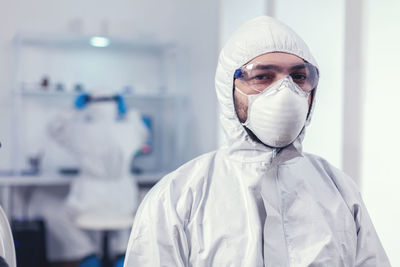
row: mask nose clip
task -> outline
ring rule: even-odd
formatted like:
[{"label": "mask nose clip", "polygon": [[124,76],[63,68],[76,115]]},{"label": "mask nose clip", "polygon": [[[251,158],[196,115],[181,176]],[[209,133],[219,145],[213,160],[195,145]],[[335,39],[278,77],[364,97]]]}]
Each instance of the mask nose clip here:
[{"label": "mask nose clip", "polygon": [[292,89],[293,81],[290,75],[285,76],[287,77],[282,78],[281,82],[277,89],[277,91],[279,91],[283,89],[284,88],[288,88]]},{"label": "mask nose clip", "polygon": [[280,91],[285,88],[287,88],[291,90],[293,92],[299,95],[303,96],[307,96],[311,93],[309,92],[304,91],[295,83],[290,75],[288,75],[284,78],[283,78],[280,84],[277,88],[277,89],[275,90]]}]

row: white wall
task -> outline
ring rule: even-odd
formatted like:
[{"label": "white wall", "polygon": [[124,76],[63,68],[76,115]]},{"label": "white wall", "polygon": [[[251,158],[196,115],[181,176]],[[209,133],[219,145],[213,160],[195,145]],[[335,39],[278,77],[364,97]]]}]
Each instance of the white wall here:
[{"label": "white wall", "polygon": [[15,1],[2,1],[0,11],[0,138],[3,145],[0,151],[0,169],[8,168],[10,164],[10,152],[11,88],[13,84],[13,52],[12,39],[17,32],[52,33],[78,33],[89,35],[101,33],[105,22],[110,36],[118,37],[169,40],[177,42],[181,49],[181,67],[179,88],[187,93],[190,98],[188,117],[191,125],[190,129],[188,143],[192,145],[187,148],[185,159],[216,148],[216,108],[214,88],[214,73],[217,60],[218,42],[218,1],[207,0],[200,3],[181,0],[166,1],[150,0],[133,0],[99,1],[91,0],[85,1],[69,0],[58,1],[44,0],[33,1],[23,0]]},{"label": "white wall", "polygon": [[400,41],[400,32],[397,27],[400,23],[400,2],[392,0],[382,1],[375,1],[369,0],[366,5],[365,70],[364,80],[365,88],[364,116],[363,125],[363,137],[362,188],[363,195],[371,216],[379,235],[393,266],[400,266],[399,242],[400,236],[400,210],[398,206],[400,200],[399,187],[400,189],[399,158],[400,144],[398,140],[400,135],[400,122],[399,118],[400,110],[399,100],[400,96],[400,87],[398,83],[400,55],[399,47]]},{"label": "white wall", "polygon": [[212,0],[202,1],[194,1],[178,0],[177,8],[179,16],[176,27],[176,31],[178,35],[178,40],[182,45],[184,49],[188,51],[183,59],[183,67],[184,71],[181,75],[183,79],[189,79],[182,91],[188,91],[191,97],[191,102],[189,106],[189,112],[191,111],[187,128],[190,129],[187,137],[187,154],[186,158],[189,159],[202,153],[208,152],[217,148],[217,125],[218,121],[217,110],[217,104],[214,81],[218,55],[219,17],[219,1]]},{"label": "white wall", "polygon": [[245,4],[240,0],[221,0],[220,21],[220,33],[219,37],[220,41],[220,48],[222,48],[231,35],[237,28],[250,19],[254,17],[262,15],[266,15],[267,11],[267,1],[263,0],[252,0],[250,4]]}]

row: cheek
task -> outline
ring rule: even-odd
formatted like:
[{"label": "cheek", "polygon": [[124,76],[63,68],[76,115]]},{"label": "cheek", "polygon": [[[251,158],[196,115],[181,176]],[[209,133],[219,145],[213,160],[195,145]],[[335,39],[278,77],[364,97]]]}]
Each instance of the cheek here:
[{"label": "cheek", "polygon": [[245,96],[241,94],[236,91],[235,90],[233,94],[235,105],[242,107],[242,108],[245,107],[247,108],[248,104],[248,98]]},{"label": "cheek", "polygon": [[247,119],[247,115],[248,101],[247,97],[240,94],[241,93],[234,92],[233,96],[234,98],[234,105],[236,113],[240,121],[240,122],[244,123]]}]

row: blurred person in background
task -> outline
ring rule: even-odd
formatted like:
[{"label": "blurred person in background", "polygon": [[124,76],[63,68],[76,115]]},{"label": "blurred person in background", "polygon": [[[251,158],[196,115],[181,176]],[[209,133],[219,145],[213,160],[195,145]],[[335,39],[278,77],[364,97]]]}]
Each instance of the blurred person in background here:
[{"label": "blurred person in background", "polygon": [[[29,213],[31,217],[41,217],[45,220],[47,232],[47,255],[50,262],[55,266],[71,266],[96,267],[101,265],[98,255],[99,246],[101,242],[99,237],[92,232],[81,229],[76,223],[78,217],[84,215],[92,215],[102,218],[124,215],[133,216],[138,204],[138,190],[137,185],[130,173],[130,165],[134,154],[145,142],[148,132],[138,113],[132,110],[124,115],[123,120],[116,120],[117,114],[115,104],[111,102],[103,103],[87,103],[80,101],[87,96],[83,95],[77,98],[77,104],[80,100],[79,109],[64,112],[55,117],[48,125],[48,132],[51,140],[65,149],[78,161],[79,175],[73,179],[67,195],[63,190],[55,188],[40,188],[35,190],[31,196]],[[111,238],[109,246],[113,255],[124,255],[129,237],[129,228],[125,231],[118,231],[116,235]],[[46,165],[46,156],[50,162],[56,160],[52,154],[45,155],[44,162]]]},{"label": "blurred person in background", "polygon": [[273,18],[262,16],[251,20],[243,25],[234,33],[221,52],[216,73],[216,89],[221,111],[221,122],[229,141],[229,145],[218,150],[201,156],[187,163],[161,180],[148,194],[138,210],[132,230],[127,252],[125,267],[142,266],[366,266],[391,266],[378,237],[359,192],[353,180],[320,157],[302,152],[302,143],[306,127],[310,122],[314,108],[319,75],[318,65],[305,43],[293,30]]}]

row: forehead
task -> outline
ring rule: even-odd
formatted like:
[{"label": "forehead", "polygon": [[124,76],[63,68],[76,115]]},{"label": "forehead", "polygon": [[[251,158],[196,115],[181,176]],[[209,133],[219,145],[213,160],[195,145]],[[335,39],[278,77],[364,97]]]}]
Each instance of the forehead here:
[{"label": "forehead", "polygon": [[295,55],[287,53],[279,52],[273,52],[269,53],[263,54],[254,58],[250,61],[249,60],[248,64],[256,62],[267,62],[271,64],[279,64],[290,65],[300,63],[304,63],[305,61],[301,58]]}]

